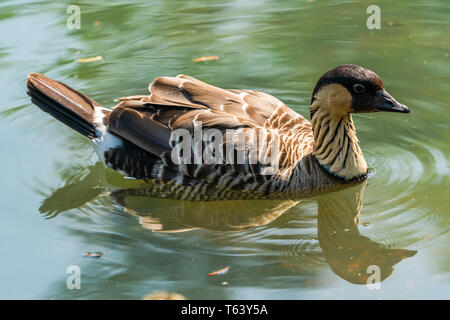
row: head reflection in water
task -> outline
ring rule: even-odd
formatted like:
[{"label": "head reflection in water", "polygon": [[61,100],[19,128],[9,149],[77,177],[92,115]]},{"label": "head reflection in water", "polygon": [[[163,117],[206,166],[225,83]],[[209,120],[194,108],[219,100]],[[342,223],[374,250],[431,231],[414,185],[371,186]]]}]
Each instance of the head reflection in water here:
[{"label": "head reflection in water", "polygon": [[361,235],[358,229],[360,212],[362,207],[363,195],[366,182],[351,188],[332,193],[318,198],[318,233],[319,243],[325,259],[335,273],[342,278],[354,284],[366,284],[373,271],[368,270],[369,266],[374,266],[381,271],[380,282],[389,277],[393,271],[393,266],[404,259],[415,255],[416,251],[401,249],[390,249]]},{"label": "head reflection in water", "polygon": [[[99,164],[91,167],[83,179],[75,183],[71,182],[54,192],[45,200],[40,209],[41,213],[48,218],[53,218],[62,212],[81,207],[103,196],[110,197],[128,213],[137,216],[142,227],[155,232],[183,232],[198,229],[241,232],[256,227],[265,225],[275,220],[289,209],[299,204],[300,200],[238,200],[201,202],[159,198],[153,193],[155,189],[150,182],[140,183],[123,178],[118,174]],[[373,271],[368,272],[369,265],[380,269],[380,281],[384,280],[392,274],[394,266],[404,259],[415,255],[416,251],[401,249],[391,249],[360,234],[358,227],[360,214],[365,186],[364,182],[353,187],[324,195],[316,198],[318,206],[318,238],[323,257],[336,275],[354,284],[366,284]],[[75,181],[69,177],[64,177],[68,181]]]}]

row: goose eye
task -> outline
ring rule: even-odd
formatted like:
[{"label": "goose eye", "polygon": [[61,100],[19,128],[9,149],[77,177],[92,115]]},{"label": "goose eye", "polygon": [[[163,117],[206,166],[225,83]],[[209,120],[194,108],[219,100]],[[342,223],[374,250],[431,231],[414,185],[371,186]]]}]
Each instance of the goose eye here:
[{"label": "goose eye", "polygon": [[355,84],[353,87],[354,91],[357,93],[361,93],[365,91],[365,87],[361,84]]}]

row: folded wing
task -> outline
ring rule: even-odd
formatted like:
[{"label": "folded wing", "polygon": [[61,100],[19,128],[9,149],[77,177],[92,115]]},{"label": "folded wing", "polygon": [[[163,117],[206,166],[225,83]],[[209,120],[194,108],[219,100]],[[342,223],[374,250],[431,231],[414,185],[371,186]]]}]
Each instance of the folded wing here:
[{"label": "folded wing", "polygon": [[[219,179],[228,175],[241,180],[238,184],[244,181],[266,181],[271,177],[261,173],[272,164],[261,161],[269,150],[261,151],[257,162],[241,165],[217,163],[209,164],[202,163],[177,166],[170,160],[170,152],[174,149],[170,137],[176,129],[186,129],[194,136],[194,127],[200,124],[203,129],[216,129],[222,132],[224,139],[231,133],[225,131],[231,129],[247,133],[251,131],[264,135],[266,140],[278,140],[280,144],[278,148],[281,168],[291,166],[304,154],[309,153],[312,146],[310,142],[303,145],[300,140],[296,147],[287,144],[292,142],[292,133],[307,135],[312,135],[310,123],[273,96],[261,92],[249,90],[226,90],[205,83],[185,75],[174,77],[161,77],[154,80],[149,87],[151,96],[135,96],[119,98],[120,103],[112,112],[109,119],[109,130],[160,159],[168,167],[183,174],[196,179],[204,179],[210,183],[217,183]],[[246,139],[245,149],[259,148],[255,141]],[[221,141],[224,148],[227,142]]]}]

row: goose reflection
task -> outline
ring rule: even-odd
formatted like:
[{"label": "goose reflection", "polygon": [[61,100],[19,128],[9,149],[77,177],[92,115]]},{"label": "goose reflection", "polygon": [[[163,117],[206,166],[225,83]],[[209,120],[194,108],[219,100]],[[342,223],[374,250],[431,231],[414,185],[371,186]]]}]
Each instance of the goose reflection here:
[{"label": "goose reflection", "polygon": [[142,190],[136,189],[130,189],[112,192],[111,194],[127,213],[137,216],[142,227],[157,232],[182,232],[200,228],[219,231],[240,231],[267,224],[273,221],[289,209],[294,206],[300,201],[286,200],[238,200],[218,201],[198,202],[168,199],[149,198],[140,194]]},{"label": "goose reflection", "polygon": [[319,242],[324,258],[334,272],[343,279],[355,284],[366,284],[373,271],[368,272],[369,266],[374,266],[380,270],[380,281],[382,281],[392,274],[394,265],[406,258],[414,256],[417,252],[413,250],[399,249],[392,249],[371,240],[367,237],[361,235],[358,229],[359,221],[366,181],[354,187],[318,197],[318,236]]},{"label": "goose reflection", "polygon": [[[205,229],[218,231],[239,232],[271,223],[284,213],[298,204],[301,200],[239,200],[217,201],[184,201],[170,198],[170,192],[155,194],[155,187],[149,182],[126,179],[113,171],[105,168],[100,162],[91,167],[83,179],[75,183],[69,183],[53,192],[42,204],[39,211],[47,218],[54,218],[60,213],[71,209],[78,208],[103,196],[109,196],[129,214],[136,216],[142,228],[156,232],[184,232],[197,229]],[[380,271],[380,282],[392,275],[394,266],[404,259],[415,255],[417,251],[391,248],[376,242],[360,234],[358,227],[366,181],[352,187],[316,197],[318,208],[318,242],[325,260],[335,274],[353,284],[366,284],[369,277],[368,266],[376,266]]]}]

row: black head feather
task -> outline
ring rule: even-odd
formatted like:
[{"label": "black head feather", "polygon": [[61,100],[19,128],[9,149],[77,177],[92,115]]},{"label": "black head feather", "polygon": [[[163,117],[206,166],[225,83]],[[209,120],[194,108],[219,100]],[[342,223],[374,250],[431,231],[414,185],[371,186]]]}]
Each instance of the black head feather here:
[{"label": "black head feather", "polygon": [[337,83],[345,87],[352,96],[352,109],[356,112],[368,112],[374,103],[376,98],[377,92],[384,89],[383,83],[379,76],[374,72],[365,68],[356,65],[347,64],[341,65],[323,74],[318,81],[314,89],[311,101],[311,105],[315,100],[315,95],[321,88],[329,84]]}]

